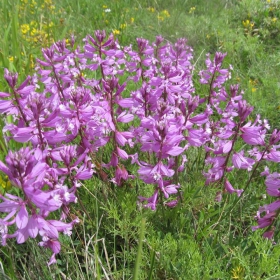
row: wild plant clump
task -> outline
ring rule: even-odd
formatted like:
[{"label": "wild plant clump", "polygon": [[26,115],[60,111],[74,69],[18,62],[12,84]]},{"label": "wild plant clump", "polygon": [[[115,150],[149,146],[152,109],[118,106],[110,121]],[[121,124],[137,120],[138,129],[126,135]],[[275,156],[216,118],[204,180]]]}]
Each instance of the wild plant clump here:
[{"label": "wild plant clump", "polygon": [[[5,163],[0,162],[0,170],[7,175],[13,187],[1,196],[0,211],[8,214],[0,220],[2,246],[10,238],[16,238],[18,243],[23,243],[29,238],[42,237],[39,245],[51,249],[53,253],[48,265],[56,262],[55,255],[60,252],[59,231],[70,236],[73,226],[80,221],[71,214],[71,203],[77,203],[77,190],[82,186],[81,181],[90,179],[94,175],[104,181],[120,187],[129,179],[131,186],[138,178],[154,189],[149,197],[139,196],[138,205],[155,210],[159,204],[170,208],[182,203],[183,182],[180,176],[188,164],[188,151],[195,149],[203,149],[205,162],[201,171],[205,178],[205,184],[218,186],[216,200],[220,201],[224,193],[236,193],[239,199],[250,184],[254,176],[266,176],[267,195],[279,197],[280,174],[269,171],[268,167],[259,174],[259,162],[280,162],[279,140],[280,132],[276,130],[271,132],[268,122],[257,116],[251,121],[253,108],[244,99],[238,85],[225,86],[231,75],[231,68],[223,68],[222,64],[226,54],[217,52],[212,61],[209,54],[206,59],[206,69],[199,72],[201,85],[208,87],[207,96],[196,91],[193,80],[194,67],[192,50],[185,39],[178,39],[175,44],[168,43],[159,35],[151,45],[146,39],[137,39],[136,51],[130,46],[121,47],[111,34],[108,38],[104,31],[96,31],[94,35],[85,37],[83,47],[76,47],[73,37],[67,45],[65,41],[59,41],[47,49],[42,49],[43,60],[38,59],[34,74],[18,85],[18,75],[5,70],[5,77],[10,89],[10,93],[1,92],[0,111],[4,117],[11,115],[14,122],[7,122],[4,128],[7,143],[12,139],[17,142],[24,143],[24,147],[17,151],[9,151]],[[264,237],[272,238],[274,233],[274,222],[279,213],[280,201],[276,201],[268,205],[261,206],[256,217],[258,225],[252,229],[267,228]],[[248,180],[244,184],[244,189],[235,189],[230,181],[229,174],[243,168],[249,172]],[[59,220],[51,219],[56,210],[61,214]],[[138,172],[133,174],[131,166],[137,166]]]}]

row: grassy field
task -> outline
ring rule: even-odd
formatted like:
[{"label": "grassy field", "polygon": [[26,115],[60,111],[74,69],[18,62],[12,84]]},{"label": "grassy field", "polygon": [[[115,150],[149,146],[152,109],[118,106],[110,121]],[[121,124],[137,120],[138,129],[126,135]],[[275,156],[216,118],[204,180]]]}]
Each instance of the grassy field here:
[{"label": "grassy field", "polygon": [[[74,227],[71,237],[61,236],[62,247],[56,264],[47,267],[50,252],[37,246],[38,240],[30,239],[22,245],[11,239],[6,246],[0,248],[0,279],[171,279],[280,279],[280,268],[279,221],[276,225],[274,241],[262,238],[262,230],[252,232],[251,227],[256,224],[254,217],[260,206],[271,202],[271,197],[265,197],[266,189],[263,177],[255,176],[244,194],[232,210],[231,206],[237,201],[234,195],[226,195],[221,203],[215,202],[216,190],[214,186],[205,186],[205,179],[201,174],[203,157],[200,150],[191,150],[186,170],[180,174],[183,202],[173,209],[158,207],[157,212],[139,208],[136,203],[139,193],[147,192],[144,185],[135,180],[120,188],[104,182],[96,177],[84,182],[84,187],[79,189],[79,203],[73,207],[73,213],[82,221]],[[153,42],[158,34],[173,43],[180,37],[186,38],[194,51],[194,81],[197,94],[207,91],[199,82],[199,70],[205,68],[206,53],[226,52],[225,67],[232,65],[233,69],[230,84],[238,83],[249,103],[254,106],[254,115],[259,114],[269,120],[271,127],[280,129],[280,0],[214,0],[210,1],[192,0],[167,0],[149,1],[115,0],[109,1],[93,0],[17,0],[1,0],[0,7],[0,93],[9,91],[4,75],[4,67],[19,74],[19,81],[23,81],[27,75],[33,74],[37,58],[42,59],[41,49],[49,46],[56,41],[65,39],[69,42],[71,34],[76,37],[76,45],[82,45],[84,36],[98,30],[105,30],[108,34],[112,32],[122,46],[136,46],[136,38],[142,37]],[[17,149],[23,145],[13,142],[7,147],[1,134],[1,161],[5,158],[8,149]],[[244,171],[232,178],[232,184],[243,189],[248,176]],[[10,188],[2,179],[1,193]],[[1,126],[7,121],[2,117]],[[280,168],[275,164],[275,170],[279,172]]]}]

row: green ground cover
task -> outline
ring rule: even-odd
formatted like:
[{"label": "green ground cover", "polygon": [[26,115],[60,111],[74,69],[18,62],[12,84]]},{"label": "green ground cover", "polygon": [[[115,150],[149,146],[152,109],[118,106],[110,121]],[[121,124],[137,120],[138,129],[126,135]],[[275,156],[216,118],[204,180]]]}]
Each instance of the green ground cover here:
[{"label": "green ground cover", "polygon": [[[230,208],[236,198],[229,195],[220,203],[215,202],[216,188],[204,186],[205,180],[201,174],[200,152],[194,150],[187,168],[182,174],[183,203],[172,209],[159,208],[156,212],[138,208],[136,204],[140,183],[126,184],[120,189],[94,178],[86,182],[84,187],[79,190],[79,203],[73,207],[73,212],[82,222],[76,226],[71,237],[62,237],[62,249],[56,265],[46,267],[50,253],[37,245],[38,241],[32,240],[20,245],[10,239],[7,246],[0,249],[0,278],[7,279],[181,279],[280,279],[280,255],[279,234],[275,235],[274,242],[263,238],[261,231],[252,232],[251,226],[255,225],[254,216],[260,205],[269,203],[270,199],[265,197],[264,178],[255,178],[234,209]],[[255,112],[268,119],[272,127],[280,129],[280,77],[280,2],[276,0],[216,0],[210,1],[192,0],[124,1],[79,0],[75,1],[67,0],[1,0],[0,8],[0,92],[9,91],[4,77],[4,67],[19,74],[19,81],[34,72],[35,60],[42,57],[41,49],[59,40],[70,38],[73,33],[77,44],[81,44],[84,37],[98,29],[113,33],[122,45],[136,44],[135,38],[142,37],[153,42],[157,34],[172,42],[184,36],[194,51],[194,59],[197,73],[204,67],[205,55],[219,51],[228,53],[224,63],[233,66],[232,83],[239,83],[249,103],[255,107]],[[3,160],[8,149],[17,149],[21,145],[14,143],[6,148],[1,134],[1,159]],[[249,176],[244,172],[232,180],[242,189],[242,179]],[[2,193],[11,187],[4,177],[0,181]],[[196,91],[207,90],[197,83]]]}]

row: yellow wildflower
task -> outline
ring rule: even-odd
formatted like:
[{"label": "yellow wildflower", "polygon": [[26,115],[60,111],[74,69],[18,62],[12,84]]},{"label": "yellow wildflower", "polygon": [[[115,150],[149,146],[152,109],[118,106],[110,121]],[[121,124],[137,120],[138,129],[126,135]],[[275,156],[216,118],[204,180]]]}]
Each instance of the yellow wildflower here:
[{"label": "yellow wildflower", "polygon": [[170,15],[168,11],[167,10],[163,10],[161,13],[162,15],[166,17],[170,17]]},{"label": "yellow wildflower", "polygon": [[190,8],[189,12],[190,14],[194,13],[194,12],[196,8],[195,6],[194,6]]},{"label": "yellow wildflower", "polygon": [[30,28],[29,24],[22,24],[21,26],[21,30],[22,34],[26,34],[30,29]]},{"label": "yellow wildflower", "polygon": [[271,19],[274,24],[277,20],[277,18],[275,17]]},{"label": "yellow wildflower", "polygon": [[134,18],[132,17],[131,16],[130,23],[134,23]]},{"label": "yellow wildflower", "polygon": [[13,56],[9,56],[8,58],[10,62],[13,62],[14,61],[14,57]]},{"label": "yellow wildflower", "polygon": [[243,26],[246,28],[250,25],[250,20],[247,19],[246,21],[242,21]]},{"label": "yellow wildflower", "polygon": [[120,25],[120,29],[125,29],[127,26],[127,24],[125,23]]},{"label": "yellow wildflower", "polygon": [[120,31],[116,29],[112,30],[112,31],[114,35],[119,35],[120,33]]},{"label": "yellow wildflower", "polygon": [[102,9],[105,9],[109,7],[106,5],[101,6],[104,8]]},{"label": "yellow wildflower", "polygon": [[53,27],[54,25],[53,21],[52,23],[51,21],[48,25],[49,28]]},{"label": "yellow wildflower", "polygon": [[158,15],[158,17],[157,15],[158,20],[163,21],[164,19],[164,17]]},{"label": "yellow wildflower", "polygon": [[31,36],[35,36],[37,34],[38,30],[36,28],[32,28],[31,32]]},{"label": "yellow wildflower", "polygon": [[30,25],[36,27],[37,26],[37,22],[33,20],[30,22]]},{"label": "yellow wildflower", "polygon": [[151,13],[155,12],[155,8],[151,7],[148,7],[148,11],[153,12]]}]

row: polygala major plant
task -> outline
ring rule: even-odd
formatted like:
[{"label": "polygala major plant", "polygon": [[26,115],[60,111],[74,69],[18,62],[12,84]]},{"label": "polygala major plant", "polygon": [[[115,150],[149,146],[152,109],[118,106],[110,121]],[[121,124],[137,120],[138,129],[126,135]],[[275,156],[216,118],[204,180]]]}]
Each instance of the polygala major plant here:
[{"label": "polygala major plant", "polygon": [[[81,187],[81,180],[88,180],[94,174],[102,180],[120,187],[128,180],[134,181],[138,177],[146,184],[154,187],[150,197],[139,196],[139,202],[143,207],[155,210],[159,202],[164,207],[175,207],[182,199],[181,194],[184,190],[180,182],[180,172],[184,171],[188,162],[188,151],[191,147],[203,149],[205,153],[204,175],[207,185],[214,184],[218,187],[216,200],[220,201],[224,192],[235,193],[240,197],[257,173],[260,161],[280,162],[279,131],[268,132],[270,128],[267,121],[256,116],[254,122],[248,119],[254,109],[243,99],[243,93],[237,85],[226,86],[231,74],[231,68],[223,68],[222,64],[226,54],[216,53],[212,61],[207,55],[205,70],[200,71],[200,83],[208,88],[206,96],[196,91],[193,81],[194,68],[192,50],[185,39],[179,39],[173,44],[167,42],[159,35],[153,44],[144,39],[137,39],[135,51],[131,46],[121,47],[112,34],[108,38],[104,31],[95,31],[94,36],[85,37],[83,47],[77,47],[73,36],[69,42],[61,41],[42,51],[43,59],[38,59],[34,74],[18,85],[18,75],[5,70],[5,78],[10,89],[9,93],[1,92],[0,111],[4,119],[11,114],[13,122],[7,122],[3,130],[8,146],[10,140],[26,144],[18,151],[9,151],[4,164],[0,161],[0,170],[7,175],[13,187],[9,192],[1,194],[0,211],[4,213],[0,220],[1,242],[4,246],[9,238],[15,238],[19,244],[30,238],[42,237],[39,245],[50,249],[53,253],[48,264],[56,263],[55,255],[60,252],[59,231],[70,236],[73,226],[80,221],[71,214],[71,203],[77,203],[77,189]],[[252,229],[266,228],[264,237],[273,238],[274,222],[280,211],[280,199],[268,205],[261,206],[256,217],[258,225]],[[267,195],[279,197],[280,173],[271,173],[267,166],[261,175],[266,176]],[[244,190],[234,189],[228,175],[238,169],[246,169],[250,174]],[[50,219],[50,214],[59,210],[60,219]],[[138,165],[138,174],[131,174],[131,165]],[[242,151],[235,148],[241,140],[244,145]],[[99,150],[105,150],[111,153],[105,157]]]}]

